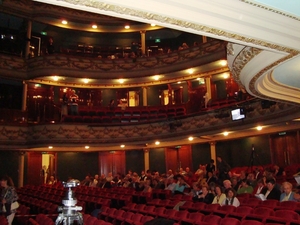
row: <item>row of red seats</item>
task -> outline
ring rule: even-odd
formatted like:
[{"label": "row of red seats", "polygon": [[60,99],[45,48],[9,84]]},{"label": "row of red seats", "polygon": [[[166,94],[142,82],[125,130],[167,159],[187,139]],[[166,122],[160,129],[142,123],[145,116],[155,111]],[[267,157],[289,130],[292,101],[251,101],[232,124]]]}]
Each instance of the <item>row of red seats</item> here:
[{"label": "row of red seats", "polygon": [[103,220],[97,219],[97,218],[92,216],[88,214],[83,214],[83,219],[84,225],[112,225],[112,223],[107,222]]},{"label": "row of red seats", "polygon": [[34,218],[36,219],[32,218],[29,218],[28,223],[28,225],[54,225],[54,221],[52,219],[47,216],[43,214],[39,214]]}]

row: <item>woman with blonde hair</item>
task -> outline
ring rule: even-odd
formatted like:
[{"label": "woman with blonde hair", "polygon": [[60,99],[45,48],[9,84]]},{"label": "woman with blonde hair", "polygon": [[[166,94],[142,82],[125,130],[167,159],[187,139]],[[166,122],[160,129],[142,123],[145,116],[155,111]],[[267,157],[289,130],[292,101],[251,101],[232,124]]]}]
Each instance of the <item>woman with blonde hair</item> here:
[{"label": "woman with blonde hair", "polygon": [[13,182],[11,178],[7,176],[3,176],[5,177],[2,177],[0,183],[2,188],[1,197],[1,211],[4,212],[6,217],[8,221],[8,225],[12,225],[12,222],[14,218],[16,212],[16,208],[14,209],[11,208],[12,203],[16,202],[18,199],[18,198]]}]

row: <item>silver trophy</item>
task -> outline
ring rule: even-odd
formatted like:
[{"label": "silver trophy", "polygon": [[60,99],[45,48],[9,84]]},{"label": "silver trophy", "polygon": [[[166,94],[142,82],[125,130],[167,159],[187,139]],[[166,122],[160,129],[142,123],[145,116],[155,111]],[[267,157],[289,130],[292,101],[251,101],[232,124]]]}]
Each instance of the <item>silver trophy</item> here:
[{"label": "silver trophy", "polygon": [[83,219],[82,215],[79,211],[83,210],[81,206],[76,206],[77,202],[77,200],[74,196],[74,194],[71,188],[78,186],[81,183],[77,180],[72,180],[68,182],[63,182],[63,186],[68,189],[65,196],[62,201],[63,206],[59,206],[58,208],[58,212],[61,212],[58,216],[55,223],[57,225],[83,225]]}]

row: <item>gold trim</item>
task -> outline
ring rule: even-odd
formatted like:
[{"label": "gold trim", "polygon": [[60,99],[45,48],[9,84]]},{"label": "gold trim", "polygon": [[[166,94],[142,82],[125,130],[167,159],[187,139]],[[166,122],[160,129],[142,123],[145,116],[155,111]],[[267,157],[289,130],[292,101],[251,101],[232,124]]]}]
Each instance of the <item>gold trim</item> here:
[{"label": "gold trim", "polygon": [[299,21],[300,21],[300,18],[296,16],[291,15],[284,12],[278,10],[274,8],[267,6],[256,3],[246,0],[240,0],[241,2],[252,5],[252,6],[260,8],[274,13],[279,14],[286,17]]}]

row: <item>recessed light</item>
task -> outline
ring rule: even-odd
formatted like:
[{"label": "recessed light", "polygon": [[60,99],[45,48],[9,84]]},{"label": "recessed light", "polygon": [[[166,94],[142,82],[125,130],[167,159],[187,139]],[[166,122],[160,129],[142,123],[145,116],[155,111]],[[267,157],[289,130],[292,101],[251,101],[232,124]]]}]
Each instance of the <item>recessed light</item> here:
[{"label": "recessed light", "polygon": [[259,131],[262,130],[262,126],[258,126],[255,128]]},{"label": "recessed light", "polygon": [[193,69],[189,69],[186,71],[190,74],[193,74],[194,72],[194,70]]},{"label": "recessed light", "polygon": [[128,25],[127,25],[123,28],[128,29],[131,27]]},{"label": "recessed light", "polygon": [[228,73],[224,73],[223,76],[224,80],[225,79],[229,78],[229,74]]},{"label": "recessed light", "polygon": [[53,76],[52,78],[54,81],[58,81],[59,77],[57,76]]},{"label": "recessed light", "polygon": [[220,64],[223,66],[226,66],[227,64],[227,60],[221,60]]},{"label": "recessed light", "polygon": [[61,23],[65,25],[68,24],[68,21],[64,20],[63,19]]},{"label": "recessed light", "polygon": [[124,79],[120,79],[117,81],[121,84],[125,83],[124,82]]},{"label": "recessed light", "polygon": [[85,149],[89,149],[89,146],[85,146]]},{"label": "recessed light", "polygon": [[53,146],[48,146],[49,149],[53,149]]},{"label": "recessed light", "polygon": [[155,145],[159,145],[160,143],[161,142],[157,141],[156,140]]},{"label": "recessed light", "polygon": [[188,140],[191,141],[195,138],[192,137],[189,137]]},{"label": "recessed light", "polygon": [[126,146],[123,144],[119,146],[122,148],[124,148]]},{"label": "recessed light", "polygon": [[89,79],[85,78],[84,80],[83,78],[83,81],[85,84],[89,83]]},{"label": "recessed light", "polygon": [[93,29],[97,29],[97,25],[95,24],[93,24],[92,27]]},{"label": "recessed light", "polygon": [[225,136],[228,136],[229,132],[223,132],[224,137]]},{"label": "recessed light", "polygon": [[151,24],[152,27],[156,26],[156,24],[152,23]]},{"label": "recessed light", "polygon": [[177,84],[181,84],[181,81],[178,81]]},{"label": "recessed light", "polygon": [[159,75],[155,75],[154,77],[153,75],[153,79],[157,81],[158,79],[159,81],[160,76]]}]

